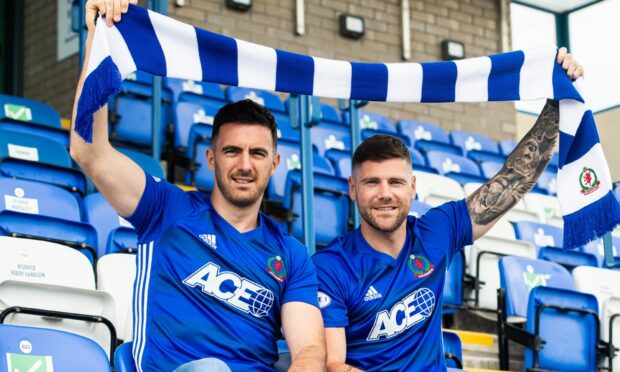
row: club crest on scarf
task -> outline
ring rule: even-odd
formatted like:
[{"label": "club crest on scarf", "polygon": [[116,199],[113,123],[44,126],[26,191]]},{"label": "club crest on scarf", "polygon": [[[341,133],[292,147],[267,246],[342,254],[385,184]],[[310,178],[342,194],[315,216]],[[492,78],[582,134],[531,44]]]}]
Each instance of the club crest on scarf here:
[{"label": "club crest on scarf", "polygon": [[275,256],[268,259],[267,266],[267,270],[271,276],[280,282],[283,282],[286,278],[287,271],[284,262],[280,256]]},{"label": "club crest on scarf", "polygon": [[414,276],[418,278],[423,278],[429,275],[434,271],[434,267],[426,257],[421,255],[411,255],[408,261],[408,265],[409,269],[413,272]]},{"label": "club crest on scarf", "polygon": [[600,181],[599,181],[597,176],[593,169],[584,167],[579,177],[579,182],[581,189],[581,194],[586,195],[590,194],[594,192],[598,189],[600,185]]}]

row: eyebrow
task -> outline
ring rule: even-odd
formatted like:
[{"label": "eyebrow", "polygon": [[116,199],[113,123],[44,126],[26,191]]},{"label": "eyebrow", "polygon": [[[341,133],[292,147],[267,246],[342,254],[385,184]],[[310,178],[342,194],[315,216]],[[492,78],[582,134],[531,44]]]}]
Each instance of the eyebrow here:
[{"label": "eyebrow", "polygon": [[[238,146],[232,145],[226,145],[222,147],[221,151],[232,150],[242,150],[242,148]],[[268,149],[261,147],[251,147],[249,150],[250,152],[255,151],[262,151],[266,153],[269,153]]]},{"label": "eyebrow", "polygon": [[[376,181],[380,180],[380,178],[378,177],[366,177],[361,180],[361,182]],[[391,182],[396,181],[402,181],[406,182],[408,181],[404,178],[398,177],[391,177],[387,180]]]}]

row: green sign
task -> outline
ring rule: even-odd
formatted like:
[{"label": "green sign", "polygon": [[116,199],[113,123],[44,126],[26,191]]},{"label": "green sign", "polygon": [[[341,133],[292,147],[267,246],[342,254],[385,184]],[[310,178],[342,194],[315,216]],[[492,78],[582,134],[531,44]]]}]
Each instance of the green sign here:
[{"label": "green sign", "polygon": [[9,118],[15,120],[24,121],[28,122],[32,120],[32,115],[30,107],[6,103],[4,106],[5,115]]},{"label": "green sign", "polygon": [[7,353],[8,370],[11,372],[53,372],[54,370],[51,356],[42,356],[22,354]]}]

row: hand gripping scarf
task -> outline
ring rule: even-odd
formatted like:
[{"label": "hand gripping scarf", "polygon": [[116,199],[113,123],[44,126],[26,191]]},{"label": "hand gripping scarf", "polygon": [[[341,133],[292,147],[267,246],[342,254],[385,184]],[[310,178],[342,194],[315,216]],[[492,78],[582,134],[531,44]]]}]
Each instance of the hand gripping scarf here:
[{"label": "hand gripping scarf", "polygon": [[560,65],[556,63],[557,48],[553,47],[513,52],[454,61],[423,63],[360,63],[319,58],[287,52],[221,35],[191,26],[132,4],[121,22],[110,28],[103,22],[98,22],[92,45],[83,90],[78,102],[75,131],[88,142],[92,141],[93,113],[106,104],[109,97],[120,91],[122,79],[137,70],[161,76],[321,97],[390,102],[475,102],[542,99],[549,98],[559,101],[560,123],[558,194],[564,221],[564,248],[575,248],[603,235],[620,223],[620,207],[611,190],[612,185],[610,172],[600,144],[593,116],[582,96],[583,79],[572,82]]}]

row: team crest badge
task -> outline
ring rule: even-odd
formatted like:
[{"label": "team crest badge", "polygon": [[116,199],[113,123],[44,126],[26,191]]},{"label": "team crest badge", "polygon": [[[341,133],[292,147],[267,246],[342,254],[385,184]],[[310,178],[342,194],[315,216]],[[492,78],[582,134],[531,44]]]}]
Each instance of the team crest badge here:
[{"label": "team crest badge", "polygon": [[426,257],[421,255],[411,255],[408,261],[408,265],[409,269],[413,272],[414,276],[418,278],[423,278],[429,275],[434,271],[434,267]]},{"label": "team crest badge", "polygon": [[280,256],[270,257],[267,263],[267,270],[271,276],[280,282],[284,281],[286,277],[286,268],[284,262]]},{"label": "team crest badge", "polygon": [[586,195],[590,194],[594,192],[598,189],[600,185],[600,181],[598,179],[596,174],[593,169],[584,167],[579,177],[579,181],[581,189],[581,194]]}]

